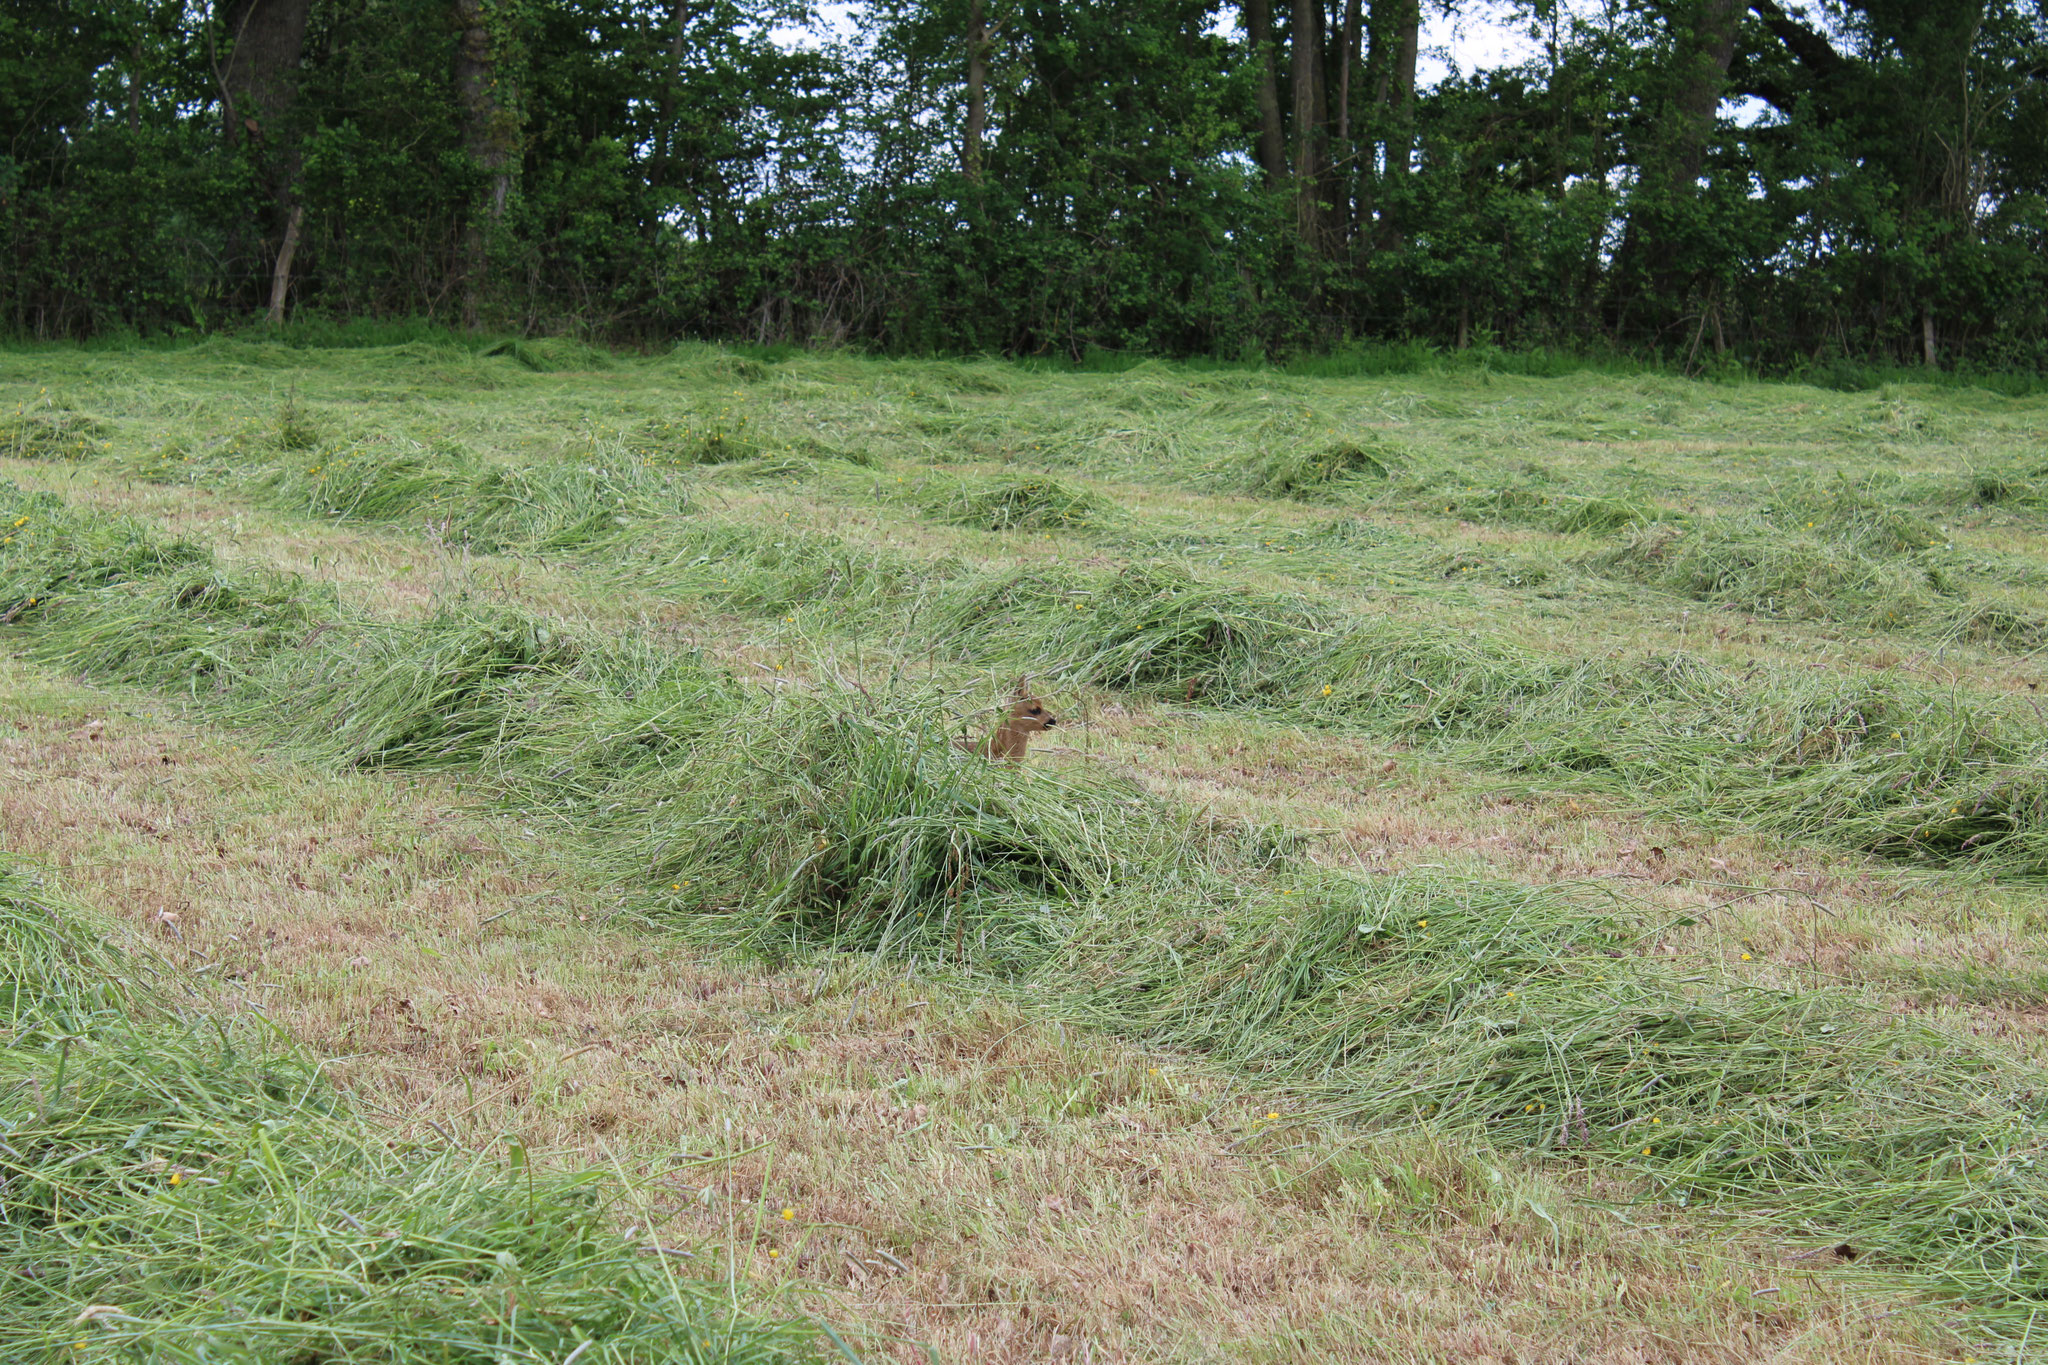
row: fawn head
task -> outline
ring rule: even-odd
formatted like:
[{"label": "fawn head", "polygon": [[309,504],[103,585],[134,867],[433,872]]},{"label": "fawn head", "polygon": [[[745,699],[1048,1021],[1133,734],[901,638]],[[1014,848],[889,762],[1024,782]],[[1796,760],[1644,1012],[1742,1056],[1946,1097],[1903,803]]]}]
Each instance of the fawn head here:
[{"label": "fawn head", "polygon": [[982,752],[991,757],[1021,762],[1032,735],[1052,728],[1059,723],[1040,698],[1033,693],[1027,679],[1019,678],[1003,722],[983,741]]}]

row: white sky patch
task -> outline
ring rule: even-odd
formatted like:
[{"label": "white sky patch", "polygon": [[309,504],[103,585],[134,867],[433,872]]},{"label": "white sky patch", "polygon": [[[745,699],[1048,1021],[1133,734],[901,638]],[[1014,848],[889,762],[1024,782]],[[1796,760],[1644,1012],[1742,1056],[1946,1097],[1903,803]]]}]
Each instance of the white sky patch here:
[{"label": "white sky patch", "polygon": [[[1540,30],[1532,34],[1528,18],[1517,20],[1500,0],[1483,0],[1459,13],[1447,15],[1440,12],[1424,15],[1417,66],[1417,84],[1426,88],[1452,75],[1525,64],[1542,56],[1546,48]],[[1592,10],[1598,7],[1583,3],[1562,8]]]},{"label": "white sky patch", "polygon": [[[1418,86],[1426,89],[1451,76],[1540,62],[1546,51],[1547,28],[1507,0],[1466,0],[1451,14],[1426,1],[1417,66]],[[838,0],[817,5],[818,27],[772,29],[773,40],[786,49],[815,49],[830,43],[850,41],[856,31],[862,4]],[[1736,107],[1728,114],[1739,126],[1752,126],[1767,115],[1770,108],[1758,99],[1743,97],[1728,101]],[[1606,0],[1558,0],[1568,26],[1571,17],[1594,21],[1606,11]],[[1238,5],[1226,3],[1217,10],[1214,32],[1236,33],[1239,17]]]}]

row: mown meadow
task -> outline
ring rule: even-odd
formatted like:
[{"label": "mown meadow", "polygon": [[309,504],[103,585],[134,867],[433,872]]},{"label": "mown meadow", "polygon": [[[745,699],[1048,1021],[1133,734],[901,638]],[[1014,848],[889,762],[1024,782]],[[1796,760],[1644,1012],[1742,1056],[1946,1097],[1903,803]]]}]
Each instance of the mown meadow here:
[{"label": "mown meadow", "polygon": [[[1388,353],[1306,371],[1146,364],[1093,370],[681,346],[661,356],[424,336],[353,350],[220,338],[182,349],[0,352],[0,594],[12,1007],[0,1152],[8,1209],[6,1330],[50,1359],[2022,1360],[2048,1342],[2048,1013],[2048,394],[1901,379],[1856,391]],[[1023,676],[1062,719],[1017,766],[963,754]]]}]

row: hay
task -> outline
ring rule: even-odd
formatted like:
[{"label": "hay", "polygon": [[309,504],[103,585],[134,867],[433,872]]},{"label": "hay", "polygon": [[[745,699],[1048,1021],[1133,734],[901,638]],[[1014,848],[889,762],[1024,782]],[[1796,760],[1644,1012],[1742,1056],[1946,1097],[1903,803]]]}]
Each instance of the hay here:
[{"label": "hay", "polygon": [[1101,525],[1111,505],[1099,495],[1062,484],[1048,477],[1001,481],[961,482],[927,501],[927,510],[937,521],[996,532],[1082,529]]},{"label": "hay", "polygon": [[163,965],[96,940],[18,864],[0,863],[0,1094],[8,1095],[0,1151],[0,1278],[0,1331],[20,1358],[55,1359],[81,1352],[150,1361],[373,1359],[400,1362],[559,1360],[597,1343],[597,1359],[654,1365],[685,1340],[717,1360],[790,1363],[815,1358],[816,1329],[739,1309],[725,1286],[688,1279],[615,1232],[606,1206],[624,1192],[601,1174],[541,1172],[515,1144],[507,1156],[399,1141],[355,1117],[311,1061],[294,1053],[265,1022],[194,1013],[187,982]]}]

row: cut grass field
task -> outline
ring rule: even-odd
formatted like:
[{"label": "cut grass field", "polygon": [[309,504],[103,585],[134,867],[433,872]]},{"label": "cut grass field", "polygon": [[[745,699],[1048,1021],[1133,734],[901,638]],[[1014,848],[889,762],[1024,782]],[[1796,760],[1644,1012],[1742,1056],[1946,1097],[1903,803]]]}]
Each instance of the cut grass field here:
[{"label": "cut grass field", "polygon": [[[1017,1359],[1942,1359],[2022,1357],[2048,1333],[2048,1177],[2040,1176],[2048,734],[2039,701],[2048,400],[1905,387],[1865,395],[1641,377],[1444,374],[1350,381],[1148,365],[1120,375],[683,349],[657,359],[419,344],[349,353],[217,342],[170,354],[16,352],[0,357],[1,612],[13,713],[5,835],[71,893],[151,934],[223,1017],[260,1006],[400,1140],[520,1147],[657,1194],[641,1221],[727,1271],[720,1291],[765,1322],[811,1316],[876,1358]],[[1021,771],[957,754],[1018,671],[1032,674],[1064,722]]]}]

